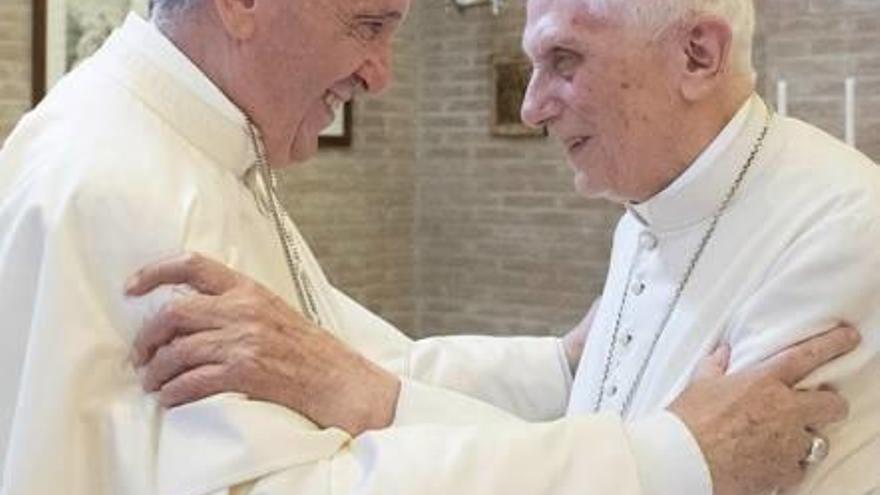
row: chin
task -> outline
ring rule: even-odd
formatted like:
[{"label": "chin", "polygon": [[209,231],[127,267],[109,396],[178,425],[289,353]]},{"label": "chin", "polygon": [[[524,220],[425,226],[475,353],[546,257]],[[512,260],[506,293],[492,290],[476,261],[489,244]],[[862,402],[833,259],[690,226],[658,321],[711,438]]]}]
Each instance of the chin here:
[{"label": "chin", "polygon": [[587,199],[597,199],[603,197],[603,191],[596,187],[596,184],[592,183],[586,175],[580,172],[576,172],[574,179],[574,183],[575,191],[581,196]]},{"label": "chin", "polygon": [[291,156],[284,154],[285,155],[280,155],[276,158],[273,158],[270,154],[269,159],[269,164],[271,168],[276,170],[290,168],[297,165],[298,162]]},{"label": "chin", "polygon": [[576,192],[583,198],[593,200],[601,199],[616,203],[625,203],[626,201],[622,199],[616,194],[606,184],[598,184],[594,181],[591,181],[585,174],[577,173],[574,180]]},{"label": "chin", "polygon": [[285,167],[293,166],[307,162],[315,157],[318,152],[318,139],[316,138],[313,140],[309,140],[309,144],[304,145],[299,142],[295,142],[286,161],[287,165]]}]

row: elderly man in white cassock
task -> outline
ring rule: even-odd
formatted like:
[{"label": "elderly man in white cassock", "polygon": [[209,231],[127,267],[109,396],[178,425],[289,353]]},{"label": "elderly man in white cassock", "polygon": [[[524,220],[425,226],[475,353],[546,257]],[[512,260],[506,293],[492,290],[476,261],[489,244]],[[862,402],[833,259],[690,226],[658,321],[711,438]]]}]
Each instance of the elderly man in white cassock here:
[{"label": "elderly man in white cassock", "polygon": [[[725,348],[704,360],[692,386],[687,386],[699,358],[726,340],[739,369],[848,317],[872,332],[873,256],[861,250],[874,232],[869,162],[799,123],[770,117],[737,64],[749,45],[726,9],[672,18],[670,28],[651,30],[625,3],[531,0],[526,45],[537,66],[525,114],[567,143],[583,194],[608,196],[632,205],[617,237],[612,273],[574,390],[569,417],[562,419],[589,316],[564,344],[556,338],[447,338],[414,343],[331,286],[275,195],[273,170],[313,156],[320,130],[330,123],[333,109],[361,89],[377,93],[390,82],[391,37],[408,10],[409,0],[157,0],[152,24],[132,15],[97,54],[68,75],[11,134],[0,155],[0,311],[5,317],[0,358],[0,443],[3,495],[165,494],[586,494],[753,493],[802,479],[814,430],[845,416],[846,404],[834,391],[792,389],[803,376],[857,346],[854,330],[836,330],[791,348],[752,370],[724,376]],[[866,386],[875,373],[876,334],[869,345],[824,374],[853,400],[854,418],[825,433],[834,445],[831,458],[806,487],[860,483],[874,448],[876,393]],[[695,258],[679,298],[666,280],[683,267],[680,257]],[[621,264],[638,263],[628,276],[643,285],[622,303]],[[123,292],[125,277],[157,258],[169,260],[139,271]],[[630,334],[629,350],[602,348]],[[600,389],[609,391],[595,408],[582,407]],[[649,373],[630,381],[636,363],[649,363]],[[691,246],[692,229],[706,232],[707,243]],[[656,240],[632,252],[642,230]],[[648,345],[661,327],[668,327],[658,345]]]},{"label": "elderly man in white cassock", "polygon": [[522,112],[525,122],[545,126],[565,147],[578,191],[585,196],[606,198],[627,206],[614,235],[609,275],[571,392],[568,416],[611,411],[633,421],[669,404],[684,389],[701,358],[722,342],[732,346],[731,371],[754,365],[780,349],[846,321],[861,329],[866,343],[860,350],[809,377],[801,386],[830,383],[851,401],[849,419],[815,434],[813,451],[831,448],[826,460],[813,466],[795,493],[819,495],[861,495],[880,492],[880,304],[880,168],[864,155],[808,124],[775,114],[754,92],[752,45],[755,17],[751,0],[558,1],[529,0],[525,47],[536,67]]}]

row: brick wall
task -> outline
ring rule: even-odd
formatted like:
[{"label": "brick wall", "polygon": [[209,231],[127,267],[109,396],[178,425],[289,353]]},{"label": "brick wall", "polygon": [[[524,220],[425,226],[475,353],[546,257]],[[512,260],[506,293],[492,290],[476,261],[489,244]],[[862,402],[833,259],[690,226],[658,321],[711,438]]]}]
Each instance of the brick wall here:
[{"label": "brick wall", "polygon": [[1,0],[0,5],[0,144],[4,140],[22,114],[28,109],[30,104],[31,26],[31,0]]},{"label": "brick wall", "polygon": [[857,100],[857,146],[876,160],[880,159],[880,28],[880,3],[876,0],[765,0],[758,2],[760,50],[757,62],[762,75],[758,83],[769,101],[776,102],[776,81],[781,78],[789,82],[789,114],[817,125],[839,137],[844,137],[844,79],[848,76],[858,77]]}]

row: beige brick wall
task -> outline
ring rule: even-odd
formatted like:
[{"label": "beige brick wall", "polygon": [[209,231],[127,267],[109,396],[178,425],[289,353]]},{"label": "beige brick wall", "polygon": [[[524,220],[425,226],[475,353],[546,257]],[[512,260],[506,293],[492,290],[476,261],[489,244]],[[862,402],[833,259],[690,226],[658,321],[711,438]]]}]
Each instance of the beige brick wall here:
[{"label": "beige brick wall", "polygon": [[858,77],[857,116],[857,146],[875,159],[880,159],[880,3],[876,0],[765,0],[757,2],[759,14],[759,32],[761,47],[757,61],[761,76],[759,84],[768,101],[776,102],[776,81],[780,78],[787,79],[789,88],[789,114],[815,124],[839,137],[844,137],[844,79],[848,76]]},{"label": "beige brick wall", "polygon": [[0,144],[4,140],[22,114],[30,107],[31,28],[31,0],[0,0]]}]

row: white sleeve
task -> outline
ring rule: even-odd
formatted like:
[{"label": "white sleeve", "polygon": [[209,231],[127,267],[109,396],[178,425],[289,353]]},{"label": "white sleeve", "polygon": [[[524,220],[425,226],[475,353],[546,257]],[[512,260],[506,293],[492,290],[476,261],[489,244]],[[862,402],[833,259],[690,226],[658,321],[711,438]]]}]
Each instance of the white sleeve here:
[{"label": "white sleeve", "polygon": [[341,318],[340,328],[334,330],[337,336],[367,357],[390,371],[436,387],[450,389],[486,402],[529,420],[548,420],[562,417],[566,408],[572,377],[560,339],[553,337],[527,337],[505,338],[478,336],[456,336],[428,338],[413,342],[393,326],[340,291],[334,289],[336,309]]},{"label": "white sleeve", "polygon": [[711,475],[703,454],[698,444],[682,421],[673,414],[665,411],[660,413],[626,425],[627,430],[642,486],[646,494],[657,494],[713,495]]},{"label": "white sleeve", "polygon": [[[710,495],[711,489],[701,477],[696,484],[687,484],[688,463],[677,465],[684,458],[675,449],[695,446],[683,425],[667,413],[625,426],[616,415],[582,416],[544,423],[529,423],[458,394],[408,382],[398,412],[400,419],[395,428],[367,433],[355,439],[329,458],[305,465],[294,466],[237,488],[248,495],[285,495],[298,493],[344,495],[417,494],[424,495],[483,495],[493,493],[533,495],[666,495],[673,493],[692,495]],[[408,407],[436,406],[433,423],[424,423],[425,417],[419,413],[418,424],[408,424]],[[657,463],[650,468],[665,475],[646,478],[640,468],[640,461]],[[666,445],[667,452],[661,453],[656,447]],[[645,481],[661,483],[648,486]]]},{"label": "white sleeve", "polygon": [[850,403],[850,414],[846,420],[823,431],[833,447],[828,458],[809,472],[806,480],[795,493],[815,495],[857,495],[880,489],[880,471],[876,470],[880,456],[880,389],[876,386],[880,378],[880,241],[880,219],[849,217],[827,221],[806,232],[783,253],[774,269],[734,316],[728,333],[732,349],[731,372],[753,366],[783,349],[827,330],[839,322],[849,322],[863,334],[863,343],[857,350],[819,369],[799,386],[812,387],[824,383],[832,384]]},{"label": "white sleeve", "polygon": [[565,414],[572,378],[560,339],[553,337],[503,337],[461,336],[428,338],[416,342],[409,353],[406,372],[407,376],[420,382],[450,389],[494,405],[527,420],[539,421],[557,419]]}]

